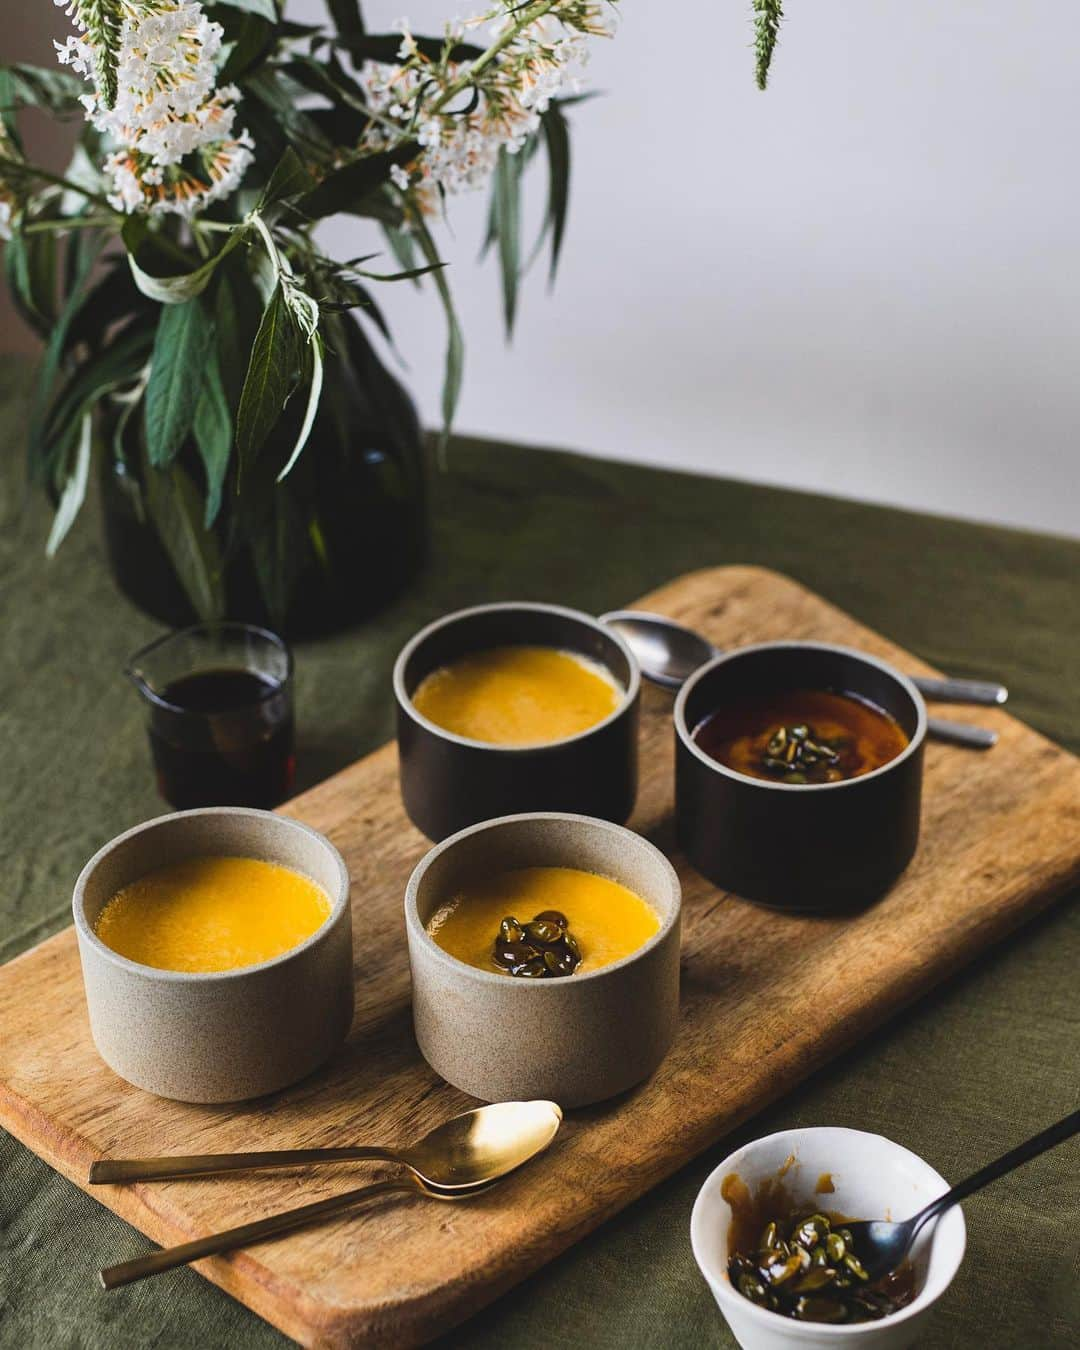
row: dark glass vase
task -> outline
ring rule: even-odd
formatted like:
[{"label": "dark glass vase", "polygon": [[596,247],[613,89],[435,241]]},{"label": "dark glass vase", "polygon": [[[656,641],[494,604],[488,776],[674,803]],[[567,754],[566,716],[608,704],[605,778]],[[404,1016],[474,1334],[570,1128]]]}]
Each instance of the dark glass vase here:
[{"label": "dark glass vase", "polygon": [[[422,435],[415,408],[403,387],[382,364],[358,324],[347,316],[336,325],[337,344],[328,348],[321,406],[302,456],[281,485],[274,481],[294,442],[302,414],[300,395],[289,402],[279,424],[238,487],[234,463],[226,480],[221,510],[211,529],[222,561],[221,585],[223,617],[262,624],[292,638],[324,635],[354,625],[392,600],[415,575],[424,556],[427,536]],[[144,504],[143,477],[149,473],[141,447],[141,417],[131,417],[122,456],[103,457],[102,498],[107,553],[116,584],[140,609],[175,628],[209,616],[197,611]],[[193,444],[179,456],[179,468],[201,487],[203,470]]]}]

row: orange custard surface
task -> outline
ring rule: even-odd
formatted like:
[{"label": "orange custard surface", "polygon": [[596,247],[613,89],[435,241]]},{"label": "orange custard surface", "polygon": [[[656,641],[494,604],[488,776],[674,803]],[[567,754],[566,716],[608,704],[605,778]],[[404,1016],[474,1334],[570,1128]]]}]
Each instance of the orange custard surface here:
[{"label": "orange custard surface", "polygon": [[96,935],[110,948],[130,960],[159,969],[186,972],[221,972],[261,963],[293,949],[319,929],[330,916],[332,905],[325,891],[308,877],[279,864],[238,856],[211,856],[194,858],[159,869],[120,889],[105,905],[95,925]]},{"label": "orange custard surface", "polygon": [[620,883],[588,871],[562,867],[531,867],[505,871],[475,882],[459,891],[437,910],[427,924],[428,932],[447,953],[476,968],[506,974],[493,961],[493,946],[503,917],[514,916],[523,924],[545,910],[558,910],[567,917],[569,929],[580,947],[582,958],[573,975],[599,969],[634,953],[660,930],[660,916],[645,900]]},{"label": "orange custard surface", "polygon": [[524,645],[497,647],[472,653],[426,675],[412,696],[413,705],[425,717],[447,731],[469,739],[505,746],[540,744],[573,736],[604,720],[618,708],[623,692],[606,670],[578,654],[549,647]]}]

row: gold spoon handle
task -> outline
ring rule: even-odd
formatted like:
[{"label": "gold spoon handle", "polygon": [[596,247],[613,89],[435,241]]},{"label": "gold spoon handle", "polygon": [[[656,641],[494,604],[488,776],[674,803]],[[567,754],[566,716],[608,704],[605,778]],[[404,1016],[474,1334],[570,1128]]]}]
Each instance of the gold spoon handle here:
[{"label": "gold spoon handle", "polygon": [[326,1199],[295,1208],[215,1234],[160,1250],[150,1255],[104,1268],[99,1275],[102,1286],[107,1290],[122,1286],[205,1257],[252,1245],[268,1238],[300,1228],[313,1221],[345,1211],[369,1197],[396,1192],[416,1193],[416,1186],[406,1182],[379,1182]]},{"label": "gold spoon handle", "polygon": [[395,1150],[377,1147],[348,1147],[266,1151],[239,1153],[166,1156],[142,1159],[104,1159],[90,1164],[88,1184],[120,1183],[201,1176],[245,1170],[301,1166],[320,1163],[363,1160],[404,1161]]}]

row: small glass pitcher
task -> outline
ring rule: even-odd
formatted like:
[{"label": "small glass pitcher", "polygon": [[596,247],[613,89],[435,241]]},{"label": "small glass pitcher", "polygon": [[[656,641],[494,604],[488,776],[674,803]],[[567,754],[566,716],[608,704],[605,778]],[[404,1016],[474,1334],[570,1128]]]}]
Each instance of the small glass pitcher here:
[{"label": "small glass pitcher", "polygon": [[197,624],[158,639],[132,655],[124,671],[148,704],[148,730],[159,791],[177,809],[218,805],[275,807],[289,795],[295,776],[292,655],[285,641],[266,629],[236,621]]}]

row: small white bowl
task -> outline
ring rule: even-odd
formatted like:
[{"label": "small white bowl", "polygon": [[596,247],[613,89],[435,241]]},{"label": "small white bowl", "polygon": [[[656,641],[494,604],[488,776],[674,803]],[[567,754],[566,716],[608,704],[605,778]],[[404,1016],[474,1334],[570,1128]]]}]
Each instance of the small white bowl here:
[{"label": "small white bowl", "polygon": [[[791,1347],[814,1347],[819,1350],[899,1350],[913,1344],[923,1332],[932,1307],[954,1278],[963,1258],[967,1233],[961,1209],[954,1207],[920,1233],[912,1252],[918,1294],[909,1306],[878,1321],[840,1326],[797,1321],[756,1306],[731,1286],[727,1273],[731,1209],[720,1193],[725,1177],[735,1172],[753,1193],[764,1180],[777,1177],[790,1157],[795,1159],[783,1180],[797,1202],[860,1219],[904,1220],[950,1188],[948,1183],[917,1155],[879,1135],[837,1127],[817,1127],[779,1132],[751,1142],[730,1155],[710,1174],[697,1197],[691,1217],[691,1241],[694,1255],[738,1343],[746,1350],[787,1350]],[[821,1173],[830,1173],[836,1191],[825,1195],[814,1194]]]}]

